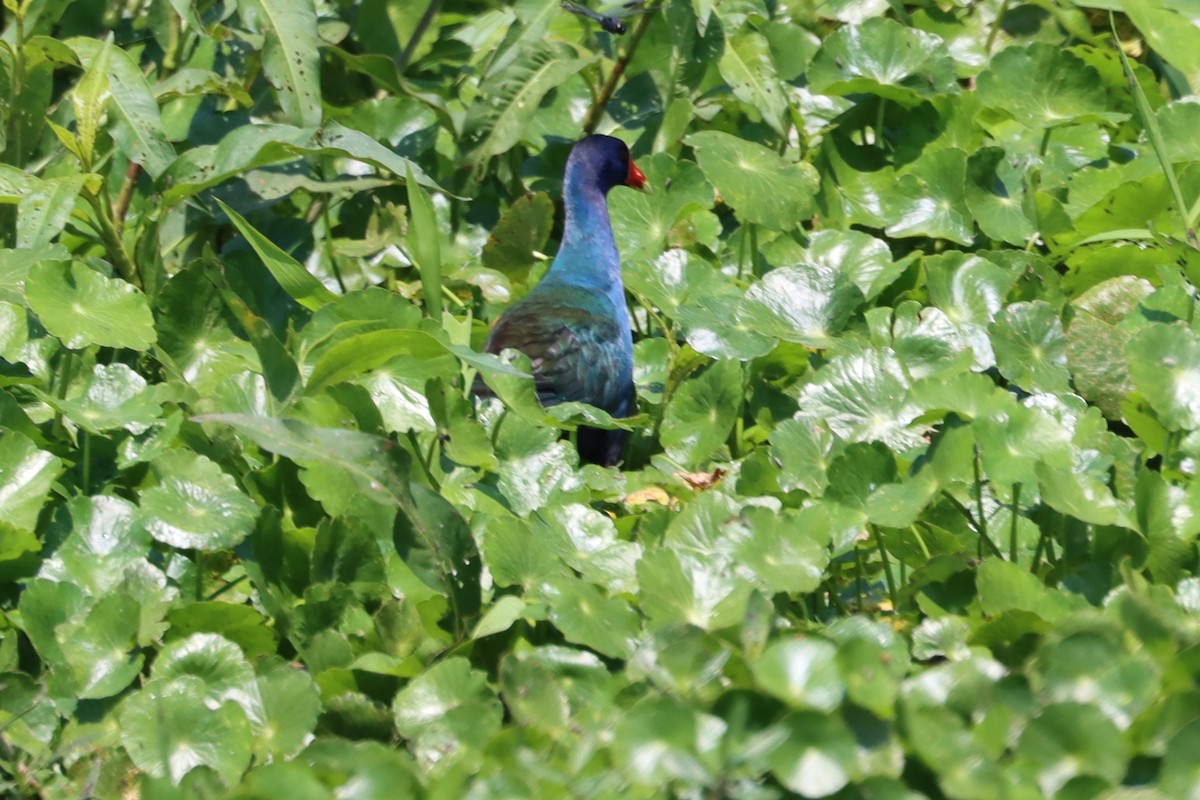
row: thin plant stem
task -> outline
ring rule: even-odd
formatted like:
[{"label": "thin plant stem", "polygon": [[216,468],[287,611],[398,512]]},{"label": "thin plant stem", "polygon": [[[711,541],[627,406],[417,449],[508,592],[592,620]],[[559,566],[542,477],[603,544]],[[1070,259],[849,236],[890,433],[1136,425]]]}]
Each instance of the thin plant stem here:
[{"label": "thin plant stem", "polygon": [[139,271],[126,250],[120,233],[111,215],[111,207],[101,196],[85,192],[86,197],[93,209],[98,221],[101,238],[115,268],[124,279],[138,288],[142,288],[142,281]]},{"label": "thin plant stem", "polygon": [[974,448],[973,466],[976,500],[977,524],[980,536],[978,551],[979,558],[983,558],[983,539],[989,539],[983,502],[983,486],[980,453],[977,444]]},{"label": "thin plant stem", "polygon": [[864,596],[863,587],[865,583],[865,570],[863,556],[861,548],[855,547],[855,560],[856,564],[855,573],[855,586],[857,609],[860,614],[864,607]]},{"label": "thin plant stem", "polygon": [[1021,482],[1013,483],[1012,490],[1011,520],[1010,535],[1010,561],[1017,562],[1018,538],[1018,526],[1020,502]]},{"label": "thin plant stem", "polygon": [[612,70],[588,111],[582,126],[585,134],[590,134],[594,133],[606,107],[632,58],[654,15],[646,14],[641,16],[637,22],[631,35],[630,44],[616,62]]},{"label": "thin plant stem", "polygon": [[872,534],[875,539],[877,548],[883,564],[884,575],[893,612],[897,611],[897,595],[896,586],[891,567],[890,559],[884,546],[878,528],[872,528]]},{"label": "thin plant stem", "polygon": [[882,149],[884,146],[884,137],[883,132],[886,107],[886,99],[879,96],[877,106],[877,112],[875,124],[875,146]]},{"label": "thin plant stem", "polygon": [[757,274],[758,256],[759,252],[758,245],[757,225],[753,224],[749,224],[750,252],[750,262],[751,274]]},{"label": "thin plant stem", "polygon": [[128,166],[116,200],[113,205],[112,212],[115,223],[119,228],[124,226],[124,222],[133,194],[142,171],[142,165],[132,161]]},{"label": "thin plant stem", "polygon": [[81,430],[80,435],[82,441],[81,466],[81,491],[84,496],[90,495],[91,448],[91,435],[85,430]]},{"label": "thin plant stem", "polygon": [[984,52],[990,54],[999,32],[1005,15],[1010,4],[1010,0],[1004,0],[990,29],[988,37],[985,43]]},{"label": "thin plant stem", "polygon": [[402,75],[407,67],[412,56],[415,52],[423,36],[441,7],[443,0],[430,0],[429,4],[415,27],[407,45],[399,57],[397,64],[397,72]]},{"label": "thin plant stem", "polygon": [[[416,459],[422,468],[422,470],[432,486],[436,491],[441,491],[440,483],[432,473],[431,465],[432,451],[427,454],[424,452],[414,432],[410,430],[406,432],[406,436],[414,452]],[[428,455],[430,460],[426,460]]]}]

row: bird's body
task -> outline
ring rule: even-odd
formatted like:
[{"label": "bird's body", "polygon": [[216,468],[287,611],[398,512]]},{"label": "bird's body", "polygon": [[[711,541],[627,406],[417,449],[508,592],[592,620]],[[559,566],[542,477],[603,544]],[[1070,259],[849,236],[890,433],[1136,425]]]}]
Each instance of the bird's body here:
[{"label": "bird's body", "polygon": [[[591,404],[618,418],[631,415],[634,409],[632,337],[619,260],[606,205],[607,191],[618,184],[641,188],[646,180],[631,160],[626,145],[613,137],[594,135],[577,142],[568,161],[564,185],[565,223],[561,248],[543,279],[528,295],[505,311],[493,328],[483,349],[494,354],[511,347],[529,356],[539,398],[544,406],[573,401]],[[619,462],[627,434],[623,431],[582,428],[577,441],[582,460],[610,466]]]}]

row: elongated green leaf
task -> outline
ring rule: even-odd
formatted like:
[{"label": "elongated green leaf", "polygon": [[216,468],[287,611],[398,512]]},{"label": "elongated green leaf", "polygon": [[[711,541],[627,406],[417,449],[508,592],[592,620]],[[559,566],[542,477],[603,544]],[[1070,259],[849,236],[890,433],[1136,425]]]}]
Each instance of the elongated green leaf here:
[{"label": "elongated green leaf", "polygon": [[[306,392],[312,395],[327,387],[370,371],[401,355],[412,355],[426,360],[451,355],[481,370],[526,379],[530,375],[505,364],[492,354],[474,352],[458,346],[447,345],[428,333],[414,330],[393,329],[366,333],[351,337],[330,348],[316,365],[309,377]],[[455,372],[452,362],[447,361],[445,375],[450,378]]]},{"label": "elongated green leaf", "polygon": [[406,239],[420,272],[425,304],[429,316],[436,320],[441,318],[442,267],[441,262],[441,236],[430,197],[415,181],[410,167],[406,172],[406,183],[410,208],[411,220]]},{"label": "elongated green leaf", "polygon": [[164,193],[164,200],[170,205],[253,169],[292,160],[298,156],[327,155],[355,160],[370,164],[399,178],[404,176],[411,169],[418,183],[429,188],[441,189],[421,168],[360,131],[348,128],[336,122],[330,122],[321,128],[303,128],[286,125],[246,125],[234,129],[217,144],[194,147],[178,159],[169,172],[173,184]]},{"label": "elongated green leaf", "polygon": [[176,157],[174,147],[168,142],[159,109],[145,77],[139,66],[126,51],[114,46],[106,55],[102,44],[92,39],[78,37],[67,42],[87,68],[96,63],[108,71],[109,108],[117,119],[112,135],[129,161],[142,165],[153,178],[159,177]]},{"label": "elongated green leaf", "polygon": [[312,0],[239,0],[239,9],[243,17],[251,16],[257,19],[266,39],[263,55],[263,63],[265,74],[275,91],[281,107],[294,125],[319,126],[322,116],[319,71],[320,59],[316,12]]},{"label": "elongated green leaf", "polygon": [[401,556],[419,578],[449,597],[465,634],[466,620],[478,612],[480,602],[479,561],[470,531],[457,511],[440,496],[408,480],[412,464],[405,451],[380,438],[357,431],[316,427],[291,419],[229,414],[199,416],[196,420],[230,426],[265,449],[284,456],[302,465],[315,464],[333,468],[349,477],[359,492],[373,501],[401,509],[393,536]]},{"label": "elongated green leaf", "polygon": [[1200,90],[1200,27],[1196,26],[1195,7],[1184,2],[1175,3],[1162,0],[1117,0],[1118,7],[1126,14],[1160,56],[1183,72],[1194,93]]},{"label": "elongated green leaf", "polygon": [[[1200,196],[1196,197],[1197,206],[1189,207],[1185,200],[1156,115],[1151,108],[1145,93],[1140,84],[1135,78],[1131,64],[1121,48],[1117,48],[1126,78],[1134,97],[1137,110],[1172,193],[1176,208],[1182,219],[1192,245],[1200,250],[1200,242],[1193,227],[1200,211]],[[1192,78],[1193,86],[1200,86],[1200,58],[1195,60]],[[1191,32],[1196,46],[1200,46],[1200,29],[1193,28]],[[1176,26],[1185,29],[1189,26],[1184,23]],[[1143,15],[1148,12],[1143,8]]]},{"label": "elongated green leaf", "polygon": [[246,239],[287,294],[303,306],[314,311],[337,297],[297,261],[260,233],[235,211],[218,199],[217,203]]},{"label": "elongated green leaf", "polygon": [[783,136],[787,105],[766,39],[756,32],[744,32],[727,39],[725,51],[717,65],[721,74],[729,84],[735,96],[749,107],[757,110],[767,124],[779,134]]},{"label": "elongated green leaf", "polygon": [[30,248],[50,243],[65,227],[75,207],[75,201],[82,191],[96,191],[100,182],[99,176],[91,174],[78,174],[48,179],[40,182],[22,197],[18,209],[17,247]]},{"label": "elongated green leaf", "polygon": [[469,158],[480,169],[492,156],[508,151],[521,140],[546,94],[594,61],[594,57],[562,59],[550,48],[542,48],[522,55],[516,64],[481,86],[482,96],[472,107],[467,119],[465,140],[470,147]]},{"label": "elongated green leaf", "polygon": [[113,49],[112,40],[110,36],[103,44],[96,43],[99,51],[72,92],[72,103],[75,113],[79,151],[84,169],[91,169],[94,161],[94,151],[99,128],[110,95],[108,71]]}]

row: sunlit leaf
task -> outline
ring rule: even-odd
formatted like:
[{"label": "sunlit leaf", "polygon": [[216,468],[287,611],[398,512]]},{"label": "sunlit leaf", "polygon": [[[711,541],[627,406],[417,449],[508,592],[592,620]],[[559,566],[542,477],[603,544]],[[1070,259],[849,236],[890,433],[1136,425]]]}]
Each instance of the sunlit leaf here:
[{"label": "sunlit leaf", "polygon": [[67,263],[50,261],[41,263],[30,269],[25,288],[30,306],[48,331],[60,339],[68,348],[79,349],[94,344],[109,347],[145,350],[155,343],[156,337],[153,321],[145,295],[126,281],[108,278],[78,261]]},{"label": "sunlit leaf", "polygon": [[259,512],[258,506],[239,489],[234,479],[206,457],[181,450],[173,450],[153,462],[160,475],[160,483],[144,492],[141,497],[141,523],[156,540],[175,547],[208,550],[231,547],[242,541],[249,533]]}]

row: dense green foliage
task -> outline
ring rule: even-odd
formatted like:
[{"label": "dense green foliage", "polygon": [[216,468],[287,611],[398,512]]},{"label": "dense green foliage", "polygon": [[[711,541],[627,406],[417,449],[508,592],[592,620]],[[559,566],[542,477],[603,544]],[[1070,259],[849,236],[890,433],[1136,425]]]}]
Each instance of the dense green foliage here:
[{"label": "dense green foliage", "polygon": [[[1177,798],[1200,793],[1200,533],[1199,104],[1200,29],[1194,0],[668,0],[616,38],[550,0],[4,0],[0,92],[0,795],[27,798],[780,798]],[[578,405],[541,409],[522,363],[478,354],[489,321],[537,280],[556,244],[563,162],[584,128],[624,137],[655,190],[610,195],[635,323],[639,416],[620,422]],[[584,421],[634,430],[623,469],[580,468],[566,432]],[[468,390],[479,369],[502,397],[476,407]]]}]

